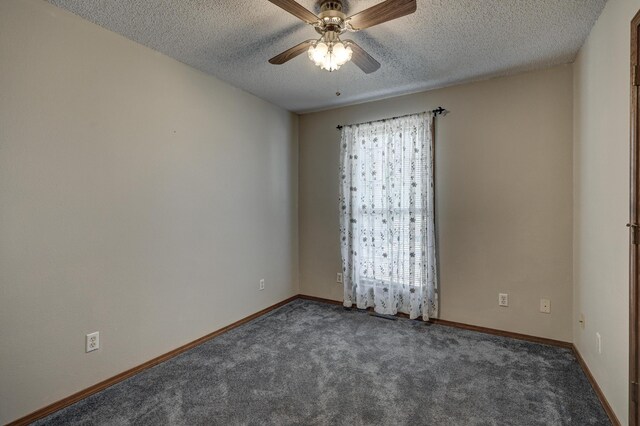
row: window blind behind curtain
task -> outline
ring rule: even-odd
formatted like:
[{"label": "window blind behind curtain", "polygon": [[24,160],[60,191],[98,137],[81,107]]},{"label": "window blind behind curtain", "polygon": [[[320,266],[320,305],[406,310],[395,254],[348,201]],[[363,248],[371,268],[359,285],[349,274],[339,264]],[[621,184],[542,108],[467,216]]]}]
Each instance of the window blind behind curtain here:
[{"label": "window blind behind curtain", "polygon": [[436,243],[435,238],[433,113],[426,112],[381,121],[345,126],[341,129],[340,182],[340,227],[341,251],[344,280],[344,306],[355,306],[364,309],[372,306],[377,313],[393,315],[402,312],[413,318],[421,317],[425,320],[438,315],[437,288]]}]

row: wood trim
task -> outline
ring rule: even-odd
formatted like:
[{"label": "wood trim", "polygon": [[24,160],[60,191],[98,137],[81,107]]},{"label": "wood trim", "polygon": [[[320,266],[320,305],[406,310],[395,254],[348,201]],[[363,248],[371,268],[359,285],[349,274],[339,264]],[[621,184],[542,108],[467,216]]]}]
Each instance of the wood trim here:
[{"label": "wood trim", "polygon": [[581,355],[576,346],[572,344],[571,347],[576,358],[581,367],[590,383],[594,391],[598,397],[603,407],[611,422],[615,426],[621,426],[621,424],[607,400],[605,396]]},{"label": "wood trim", "polygon": [[541,337],[496,329],[462,323],[447,320],[437,319],[430,319],[429,322],[435,324],[458,328],[488,334],[494,335],[532,342],[535,343],[567,348],[572,348],[572,343],[564,341]]},{"label": "wood trim", "polygon": [[[27,425],[42,418],[105,389],[147,369],[172,358],[203,343],[270,312],[295,300],[300,299],[335,305],[343,305],[341,301],[300,294],[286,299],[193,341],[112,377],[33,412],[10,423],[6,426]],[[429,323],[511,338],[572,349],[576,357],[602,404],[604,409],[614,425],[621,425],[601,390],[585,363],[577,349],[572,343],[512,332],[439,319],[431,319]],[[397,315],[408,319],[408,315],[401,313]]]},{"label": "wood trim", "polygon": [[317,302],[330,304],[343,306],[343,302],[335,300],[318,297],[307,295],[299,294],[298,297],[299,299],[315,301]]},{"label": "wood trim", "polygon": [[[439,319],[430,319],[429,323],[468,330],[488,334],[511,338],[543,344],[571,349],[574,355],[585,374],[611,422],[615,426],[620,426],[621,424],[589,369],[577,348],[573,343],[552,339],[529,335],[479,326]],[[342,302],[338,301],[311,296],[303,295],[299,295],[299,298],[309,300],[336,305],[342,305]],[[397,316],[408,318],[408,315],[400,313]]]},{"label": "wood trim", "polygon": [[87,388],[71,395],[47,406],[37,410],[8,424],[7,426],[19,426],[26,425],[90,396],[122,381],[158,364],[168,360],[188,350],[257,318],[299,298],[297,294],[226,326],[166,353]]},{"label": "wood trim", "polygon": [[[558,340],[529,335],[496,329],[456,322],[447,320],[437,319],[431,319],[427,322],[434,324],[474,331],[487,334],[495,335],[533,342],[536,343],[567,348],[571,348],[573,347],[572,343]],[[340,301],[339,301],[312,296],[304,295],[299,295],[299,298],[324,303],[339,305],[344,304]],[[398,313],[396,316],[409,319],[409,315],[402,313]],[[373,311],[370,307],[368,310]]]},{"label": "wood trim", "polygon": [[638,192],[640,185],[640,170],[639,159],[640,141],[638,132],[640,116],[638,109],[639,98],[638,87],[638,67],[639,45],[640,10],[631,21],[630,84],[630,185],[629,222],[630,226],[629,245],[629,392],[629,426],[636,426],[640,425],[640,412],[637,401],[638,385],[640,381],[640,367],[638,358],[640,354],[639,340],[640,328],[640,294],[638,288],[640,268],[640,255],[637,244],[634,244],[634,239],[638,238],[639,232],[636,225],[640,222],[640,197]]}]

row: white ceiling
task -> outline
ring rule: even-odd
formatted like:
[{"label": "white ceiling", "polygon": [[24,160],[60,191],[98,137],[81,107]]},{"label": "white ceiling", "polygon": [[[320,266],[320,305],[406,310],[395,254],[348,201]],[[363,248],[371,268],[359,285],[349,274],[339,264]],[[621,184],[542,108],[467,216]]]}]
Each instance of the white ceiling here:
[{"label": "white ceiling", "polygon": [[[440,87],[463,82],[572,62],[607,0],[418,0],[417,13],[356,33],[347,34],[383,65],[377,72],[367,75],[350,62],[334,73],[318,69],[304,54],[280,66],[268,64],[268,59],[302,41],[317,37],[315,30],[266,0],[48,0],[54,4],[120,34],[294,112],[305,112]],[[377,3],[381,0],[343,0],[345,11],[349,16]],[[312,12],[319,12],[318,2],[314,0],[298,0]],[[336,88],[343,94],[339,97],[335,96]]]}]

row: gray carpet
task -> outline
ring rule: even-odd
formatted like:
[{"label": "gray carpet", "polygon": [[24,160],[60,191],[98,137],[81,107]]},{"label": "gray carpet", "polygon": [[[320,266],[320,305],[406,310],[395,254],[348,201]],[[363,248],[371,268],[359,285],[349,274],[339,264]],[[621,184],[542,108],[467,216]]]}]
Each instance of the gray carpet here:
[{"label": "gray carpet", "polygon": [[179,425],[344,425],[601,425],[610,424],[595,394],[570,350],[403,319],[392,321],[371,316],[366,313],[309,301],[296,300],[285,306],[41,420],[38,424]]}]

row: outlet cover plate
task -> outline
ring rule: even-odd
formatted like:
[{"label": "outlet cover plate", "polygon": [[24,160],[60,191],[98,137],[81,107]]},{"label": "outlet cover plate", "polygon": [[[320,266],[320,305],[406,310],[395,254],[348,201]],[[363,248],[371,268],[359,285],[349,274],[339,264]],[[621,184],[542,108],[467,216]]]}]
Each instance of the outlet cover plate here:
[{"label": "outlet cover plate", "polygon": [[336,276],[336,282],[339,283],[343,283],[343,273],[338,272]]},{"label": "outlet cover plate", "polygon": [[504,307],[508,307],[508,294],[504,293],[499,293],[498,302],[499,302],[499,306]]},{"label": "outlet cover plate", "polygon": [[262,278],[259,282],[259,290],[264,290],[265,288],[265,280],[263,279]]},{"label": "outlet cover plate", "polygon": [[94,333],[87,334],[86,337],[86,353],[91,352],[96,350],[99,349],[99,332],[92,332]]},{"label": "outlet cover plate", "polygon": [[543,299],[540,299],[540,312],[549,314],[550,312],[550,300],[548,299]]}]

